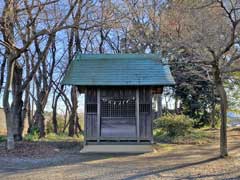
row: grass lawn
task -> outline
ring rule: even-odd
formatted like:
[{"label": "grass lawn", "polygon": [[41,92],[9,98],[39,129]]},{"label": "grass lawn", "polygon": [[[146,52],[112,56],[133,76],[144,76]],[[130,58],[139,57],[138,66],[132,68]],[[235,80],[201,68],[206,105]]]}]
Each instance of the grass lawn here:
[{"label": "grass lawn", "polygon": [[199,129],[192,129],[184,135],[178,136],[170,136],[165,132],[160,129],[155,129],[153,135],[154,133],[154,138],[155,142],[165,143],[184,144],[203,144],[208,143],[216,139],[216,130],[210,130],[206,128],[203,128]]},{"label": "grass lawn", "polygon": [[76,136],[76,135],[73,137],[68,136],[66,133],[59,134],[57,135],[54,133],[51,133],[47,134],[45,138],[39,139],[42,141],[57,141],[55,142],[64,141],[72,142],[73,141],[78,142],[82,142],[84,139],[83,135]]},{"label": "grass lawn", "polygon": [[[63,141],[66,137],[68,141],[74,140],[75,137],[70,139],[64,135],[55,136],[51,134],[40,141],[34,142],[25,141],[21,142],[16,142],[17,149],[13,151],[6,151],[4,146],[0,146],[0,162],[5,165],[0,167],[0,179],[18,180],[33,179],[88,179],[96,180],[100,179],[119,180],[117,179],[135,180],[139,179],[144,180],[173,179],[205,179],[209,180],[216,179],[240,179],[240,129],[228,129],[228,139],[229,157],[225,158],[219,158],[219,130],[196,129],[183,137],[177,137],[183,140],[185,144],[174,144],[160,143],[153,146],[157,147],[154,152],[142,154],[80,154],[79,151],[82,146],[80,142],[67,142]],[[203,142],[207,137],[214,138],[216,134],[216,139],[208,143],[204,143],[200,145],[196,144],[187,144],[190,140],[196,143]],[[60,142],[53,142],[53,140]]]},{"label": "grass lawn", "polygon": [[[154,141],[157,143],[164,143],[185,144],[201,144],[208,143],[215,139],[216,137],[216,132],[219,130],[211,130],[206,128],[203,128],[199,129],[193,129],[189,132],[182,136],[172,137],[168,136],[168,134],[164,132],[160,129],[155,129],[153,133],[154,135]],[[67,133],[62,133],[58,134],[52,133],[50,133],[46,135],[46,137],[39,139],[37,134],[30,134],[25,136],[24,139],[26,141],[35,142],[39,141],[48,142],[64,142],[62,141],[71,142],[83,142],[84,137],[82,135],[71,137],[68,136]],[[0,135],[0,142],[6,141],[6,136],[2,135]]]},{"label": "grass lawn", "polygon": [[76,135],[73,137],[68,136],[67,133],[62,133],[58,134],[52,133],[47,134],[44,138],[39,139],[37,134],[29,134],[24,137],[24,140],[27,141],[31,141],[35,142],[37,141],[52,142],[52,141],[57,142],[65,141],[68,142],[82,142],[83,140],[83,135],[76,136]]}]

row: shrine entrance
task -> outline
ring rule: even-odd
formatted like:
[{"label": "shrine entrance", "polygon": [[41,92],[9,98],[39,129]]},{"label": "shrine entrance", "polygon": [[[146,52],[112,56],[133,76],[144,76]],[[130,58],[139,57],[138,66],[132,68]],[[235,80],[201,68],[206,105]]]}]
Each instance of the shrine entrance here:
[{"label": "shrine entrance", "polygon": [[123,88],[108,88],[102,90],[100,95],[101,103],[100,107],[101,113],[100,122],[101,120],[100,135],[102,137],[108,137],[131,138],[136,138],[137,136],[136,109],[136,91],[135,89]]}]

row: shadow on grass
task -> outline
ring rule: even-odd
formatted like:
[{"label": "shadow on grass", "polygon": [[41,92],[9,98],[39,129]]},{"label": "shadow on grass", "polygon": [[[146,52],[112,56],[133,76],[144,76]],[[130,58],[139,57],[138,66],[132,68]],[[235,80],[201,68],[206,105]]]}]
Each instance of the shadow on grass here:
[{"label": "shadow on grass", "polygon": [[[232,176],[230,175],[237,172],[234,171],[232,172],[224,173],[208,174],[203,175],[191,176],[187,176],[179,178],[176,178],[176,180],[180,180],[185,179],[190,180],[201,179],[212,178],[210,179],[214,178],[215,179],[221,177],[221,178],[221,179],[228,180],[239,180],[240,178],[240,176],[236,176],[235,178],[235,176],[231,177]],[[223,177],[225,176],[230,176],[230,177],[226,178],[222,178]]]},{"label": "shadow on grass", "polygon": [[[58,149],[58,151],[52,156],[41,158],[35,158],[30,156],[22,158],[22,159],[17,156],[15,157],[7,157],[2,158],[0,152],[0,164],[4,164],[4,166],[0,166],[0,178],[4,176],[6,178],[10,175],[21,173],[30,172],[36,169],[45,169],[49,167],[64,166],[81,165],[85,165],[90,166],[87,162],[102,160],[106,160],[112,158],[128,157],[132,156],[136,156],[136,154],[99,154],[95,153],[87,154],[80,154],[80,150],[82,147],[82,143],[78,141],[67,142],[65,141],[48,141],[46,142],[43,141],[39,142],[29,142],[42,145],[43,146],[36,146],[39,148],[44,147],[44,145],[49,145],[53,149]],[[218,146],[214,147],[203,145],[205,146],[193,146],[188,146],[184,147],[184,151],[175,151],[157,156],[152,156],[146,157],[140,156],[136,158],[127,158],[123,161],[118,163],[119,165],[115,163],[114,166],[119,166],[121,169],[121,166],[126,167],[125,165],[134,161],[137,163],[142,161],[142,159],[146,161],[148,160],[151,161],[155,159],[160,160],[159,163],[165,163],[170,160],[176,161],[175,165],[167,165],[162,167],[156,166],[152,170],[147,169],[124,179],[131,180],[142,178],[147,178],[148,176],[155,175],[161,177],[161,173],[173,171],[189,167],[211,162],[219,159],[214,152],[218,151]],[[199,152],[204,158],[205,156],[205,160],[197,161],[195,158],[194,162],[189,163],[182,161],[177,164],[177,160],[183,157],[190,158]],[[202,178],[202,179],[210,177],[225,176],[221,171],[222,174],[198,175],[201,177],[195,176],[186,176],[185,179],[191,179]],[[103,162],[104,161],[91,164],[93,172],[94,168],[103,167],[112,167],[109,161]],[[240,145],[236,143],[229,148],[230,151],[240,149]],[[80,168],[79,166],[75,166],[76,173],[84,172],[84,169]],[[125,173],[126,169],[127,168],[123,168],[122,173]],[[96,179],[100,178],[98,173],[98,178],[96,175]],[[207,159],[205,155],[208,157],[213,157]],[[114,159],[110,161],[113,162],[114,162]]]},{"label": "shadow on grass", "polygon": [[188,163],[176,166],[163,169],[155,170],[148,172],[146,172],[138,174],[125,178],[124,180],[132,180],[142,178],[144,177],[158,174],[170,171],[172,171],[184,168],[193,166],[202,164],[207,163],[218,160],[220,158],[218,157],[215,157],[211,158],[201,161],[190,163]]},{"label": "shadow on grass", "polygon": [[[77,164],[81,164],[93,161],[110,159],[111,158],[118,158],[122,157],[139,155],[140,154],[117,153],[91,153],[81,154],[80,151],[82,147],[82,143],[78,142],[64,142],[56,141],[58,142],[53,141],[53,142],[49,141],[45,142],[43,141],[41,142],[25,142],[29,149],[33,151],[38,151],[36,152],[30,152],[34,155],[29,154],[26,157],[27,150],[23,148],[22,149],[14,150],[10,152],[4,156],[0,153],[0,164],[5,164],[4,166],[0,166],[0,178],[2,177],[1,174],[5,174],[7,176],[13,174],[28,172],[37,169],[52,167],[59,166],[64,166]],[[46,146],[50,146],[54,150],[58,149],[55,153],[47,156],[38,156],[40,157],[35,156],[36,153],[43,153],[44,149],[40,151],[38,150]],[[34,144],[31,148],[30,144]],[[20,147],[21,143],[17,145]],[[0,151],[1,153],[1,148]]]}]

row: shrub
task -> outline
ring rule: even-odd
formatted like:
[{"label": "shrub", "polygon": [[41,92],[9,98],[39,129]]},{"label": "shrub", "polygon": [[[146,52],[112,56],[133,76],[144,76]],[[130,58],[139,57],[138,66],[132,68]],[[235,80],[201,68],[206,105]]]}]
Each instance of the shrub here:
[{"label": "shrub", "polygon": [[5,141],[6,139],[6,137],[5,136],[1,136],[0,134],[0,143]]},{"label": "shrub", "polygon": [[161,117],[161,118],[154,120],[154,126],[155,128],[159,128],[166,132],[168,136],[172,137],[176,136],[180,136],[184,135],[189,132],[191,127],[192,127],[193,123],[193,119],[192,119],[187,116],[183,115],[175,115],[170,114],[166,115]]},{"label": "shrub", "polygon": [[24,137],[25,140],[30,141],[38,141],[39,139],[39,129],[37,127],[33,127],[31,130],[31,132]]}]

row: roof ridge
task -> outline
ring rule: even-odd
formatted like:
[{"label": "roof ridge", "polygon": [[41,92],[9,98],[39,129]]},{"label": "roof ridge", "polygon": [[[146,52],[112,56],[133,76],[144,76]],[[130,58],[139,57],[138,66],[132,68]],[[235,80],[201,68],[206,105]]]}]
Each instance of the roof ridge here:
[{"label": "roof ridge", "polygon": [[160,54],[143,54],[131,53],[127,53],[109,54],[85,54],[77,53],[76,57],[73,59],[80,60],[93,60],[102,59],[106,60],[111,59],[111,60],[118,59],[116,60],[122,59],[126,59],[130,60],[132,59],[136,60],[136,59],[140,60],[147,59],[160,60],[160,62],[162,58]]}]

